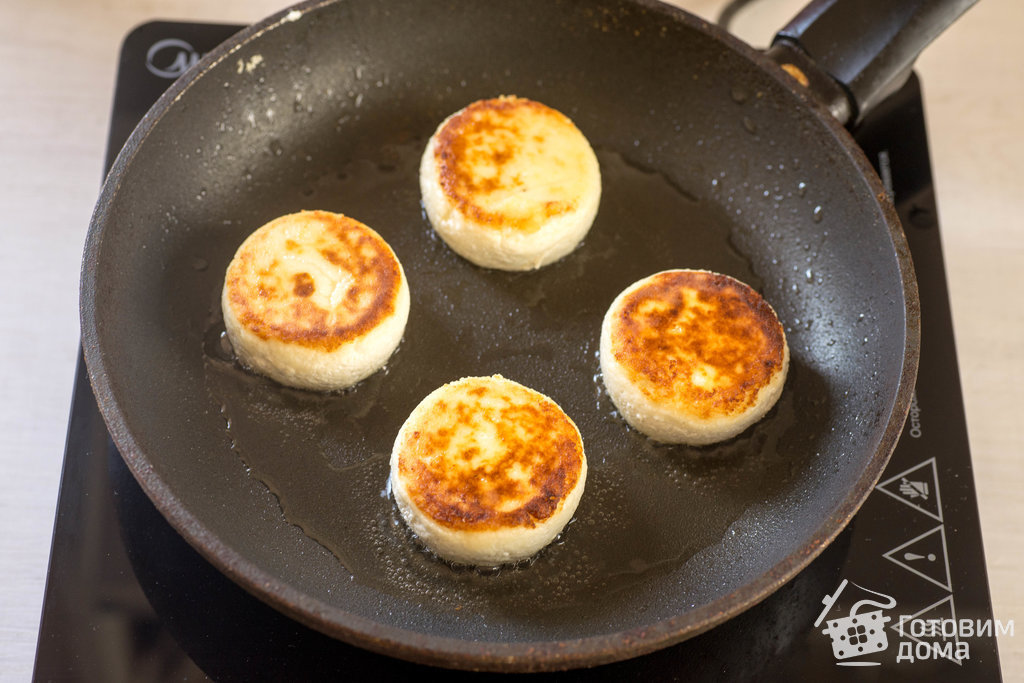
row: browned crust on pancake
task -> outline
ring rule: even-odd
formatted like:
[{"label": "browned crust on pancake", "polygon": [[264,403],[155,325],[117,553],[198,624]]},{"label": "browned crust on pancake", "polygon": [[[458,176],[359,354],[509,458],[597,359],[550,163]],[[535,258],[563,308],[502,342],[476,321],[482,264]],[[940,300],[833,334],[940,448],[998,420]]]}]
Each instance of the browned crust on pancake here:
[{"label": "browned crust on pancake", "polygon": [[[575,211],[579,203],[576,198],[547,202],[529,215],[514,216],[486,210],[475,201],[476,196],[502,189],[507,190],[525,186],[523,179],[502,172],[503,167],[526,145],[544,145],[543,137],[527,138],[515,118],[524,109],[536,115],[551,117],[557,124],[576,130],[570,119],[558,111],[532,100],[510,96],[476,101],[449,118],[437,135],[434,153],[441,188],[458,211],[485,227],[513,229],[527,233],[535,232],[551,218]],[[495,177],[482,177],[474,170],[478,164],[492,164],[498,171]]]},{"label": "browned crust on pancake", "polygon": [[[477,531],[516,527],[532,528],[550,518],[579,481],[583,460],[583,444],[575,425],[553,401],[539,393],[513,384],[518,401],[504,401],[502,408],[485,409],[458,401],[438,401],[421,417],[419,427],[405,432],[398,461],[399,473],[410,499],[422,514],[451,529]],[[453,447],[453,437],[458,429],[471,429],[480,424],[494,425],[505,452],[500,457],[484,466],[462,466],[476,455],[477,448],[462,450]],[[470,393],[478,399],[496,390],[485,383],[477,383]],[[516,466],[529,473],[529,480],[521,481],[507,475]],[[510,510],[497,509],[510,499],[522,501]],[[496,392],[503,395],[509,388],[502,385]]]},{"label": "browned crust on pancake", "polygon": [[297,252],[304,248],[313,248],[328,262],[352,278],[353,283],[334,309],[325,309],[310,299],[314,291],[314,280],[311,274],[302,271],[284,279],[275,271],[281,262],[276,258],[263,268],[257,266],[258,255],[251,246],[243,244],[227,271],[226,280],[228,300],[237,319],[243,327],[263,340],[274,339],[322,351],[330,352],[370,331],[394,313],[402,276],[399,262],[386,242],[368,226],[344,215],[322,211],[307,211],[272,221],[259,230],[272,229],[279,221],[300,219],[325,227],[325,233],[311,236],[311,243],[302,245],[290,239],[285,242],[286,251]]},{"label": "browned crust on pancake", "polygon": [[[752,288],[728,276],[702,271],[683,271],[658,273],[647,283],[624,297],[614,315],[611,334],[613,356],[647,398],[704,419],[741,414],[755,404],[759,393],[783,367],[785,350],[784,332],[771,306]],[[701,388],[691,381],[693,373],[709,366],[715,373],[713,388]]]}]

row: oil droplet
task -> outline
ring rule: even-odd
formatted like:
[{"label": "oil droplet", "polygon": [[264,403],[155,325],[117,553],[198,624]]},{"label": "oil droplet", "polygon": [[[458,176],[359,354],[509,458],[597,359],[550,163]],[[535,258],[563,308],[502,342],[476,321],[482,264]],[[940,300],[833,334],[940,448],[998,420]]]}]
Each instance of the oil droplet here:
[{"label": "oil droplet", "polygon": [[823,219],[822,210],[822,206],[818,205],[814,207],[812,216],[815,223],[819,222]]},{"label": "oil droplet", "polygon": [[802,197],[806,195],[807,187],[806,182],[800,181],[797,186],[798,196]]},{"label": "oil droplet", "polygon": [[284,150],[282,144],[277,140],[275,139],[270,141],[268,146],[271,153],[275,156],[281,156]]}]

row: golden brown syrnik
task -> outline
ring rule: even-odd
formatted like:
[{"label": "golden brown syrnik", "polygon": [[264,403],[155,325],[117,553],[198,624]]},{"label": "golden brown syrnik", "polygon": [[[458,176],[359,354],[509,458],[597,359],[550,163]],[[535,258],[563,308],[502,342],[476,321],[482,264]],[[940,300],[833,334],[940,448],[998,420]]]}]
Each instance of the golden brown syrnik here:
[{"label": "golden brown syrnik", "polygon": [[530,99],[509,96],[477,101],[444,120],[429,141],[421,160],[420,183],[425,210],[435,230],[455,252],[480,266],[505,270],[529,270],[554,262],[572,251],[587,233],[597,213],[601,190],[600,170],[595,154],[584,136],[566,115]]},{"label": "golden brown syrnik", "polygon": [[494,566],[529,558],[555,538],[575,512],[585,484],[587,465],[581,435],[572,420],[549,398],[516,382],[497,376],[464,378],[435,389],[413,410],[397,436],[391,458],[391,486],[401,514],[421,542],[441,557],[459,564]]},{"label": "golden brown syrnik", "polygon": [[304,211],[279,217],[256,230],[241,244],[227,270],[221,300],[227,335],[243,365],[292,387],[329,391],[348,387],[376,371],[388,360],[402,338],[409,311],[409,289],[401,264],[385,240],[369,227],[344,215],[322,211]]},{"label": "golden brown syrnik", "polygon": [[762,418],[780,397],[788,369],[789,353],[784,331],[773,309],[756,291],[732,277],[701,270],[669,270],[651,275],[626,288],[611,305],[603,321],[600,348],[602,376],[610,397],[627,422],[656,441],[705,445],[733,437]]}]

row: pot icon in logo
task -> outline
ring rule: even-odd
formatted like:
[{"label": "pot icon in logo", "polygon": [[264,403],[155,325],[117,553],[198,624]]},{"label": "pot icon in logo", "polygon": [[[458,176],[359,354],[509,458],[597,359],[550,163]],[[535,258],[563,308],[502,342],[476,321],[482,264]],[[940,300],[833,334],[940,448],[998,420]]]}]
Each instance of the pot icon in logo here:
[{"label": "pot icon in logo", "polygon": [[146,67],[151,73],[162,78],[175,79],[182,75],[186,70],[199,61],[200,56],[188,42],[175,38],[167,38],[156,42],[148,50],[146,56]]},{"label": "pot icon in logo", "polygon": [[[896,606],[895,598],[853,584],[856,588],[884,599],[884,603],[870,599],[863,599],[853,605],[848,616],[830,620],[822,633],[830,637],[834,656],[838,660],[846,660],[863,655],[883,652],[888,646],[885,625],[892,617],[884,616],[882,610],[890,609]],[[840,595],[850,582],[844,579],[834,593],[823,598],[822,602],[825,606],[813,626],[818,627],[835,605]],[[839,666],[873,666],[881,663],[863,661],[851,662],[837,661]],[[859,611],[864,607],[876,607],[877,609],[866,612]]]}]

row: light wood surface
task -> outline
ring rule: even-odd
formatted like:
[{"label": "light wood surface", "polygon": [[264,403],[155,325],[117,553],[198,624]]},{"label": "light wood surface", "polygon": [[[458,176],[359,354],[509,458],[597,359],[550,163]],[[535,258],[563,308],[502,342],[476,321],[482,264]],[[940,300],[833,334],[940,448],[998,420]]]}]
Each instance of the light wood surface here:
[{"label": "light wood surface", "polygon": [[[23,681],[31,676],[78,346],[78,289],[81,249],[100,181],[118,52],[122,38],[133,27],[152,18],[250,23],[285,7],[269,0],[39,0],[31,3],[4,2],[0,7],[0,208],[3,219],[0,255],[0,485],[0,681]],[[932,46],[917,64],[922,78],[964,396],[995,615],[1001,621],[1024,620],[1020,565],[1024,558],[1024,467],[1024,419],[1020,398],[1024,378],[1024,194],[1017,186],[1024,180],[1024,69],[1020,55],[1024,34],[1024,4],[1015,0],[984,0]],[[734,32],[760,46],[802,5],[802,0],[759,0],[737,17]],[[1024,633],[999,638],[1005,680],[1024,680]],[[726,0],[680,0],[676,4],[713,19]]]}]

